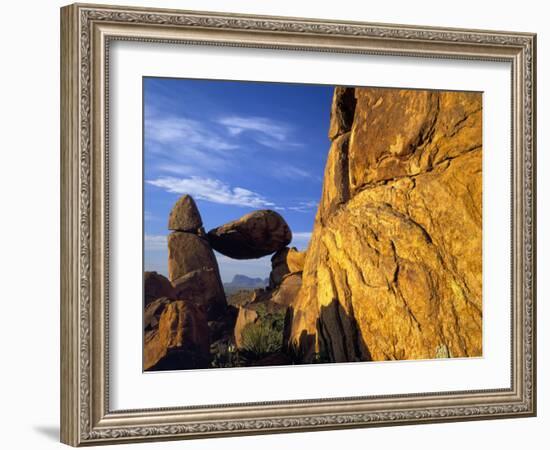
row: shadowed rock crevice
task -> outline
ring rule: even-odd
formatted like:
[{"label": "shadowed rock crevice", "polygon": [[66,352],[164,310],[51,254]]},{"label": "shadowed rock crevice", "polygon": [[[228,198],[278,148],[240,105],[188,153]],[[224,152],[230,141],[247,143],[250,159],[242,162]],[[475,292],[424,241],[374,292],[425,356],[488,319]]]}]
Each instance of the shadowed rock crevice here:
[{"label": "shadowed rock crevice", "polygon": [[372,361],[372,358],[366,344],[363,340],[353,314],[349,314],[335,298],[327,305],[320,308],[314,332],[309,333],[304,329],[297,340],[291,342],[290,337],[291,325],[294,319],[294,309],[289,307],[285,321],[285,342],[294,364],[299,364]]},{"label": "shadowed rock crevice", "polygon": [[353,124],[354,117],[356,106],[355,89],[350,87],[335,87],[331,108],[329,132],[328,134],[329,139],[333,140],[345,133],[350,131]]},{"label": "shadowed rock crevice", "polygon": [[328,306],[322,306],[320,311],[317,325],[317,329],[319,336],[319,353],[326,354],[331,362],[341,362],[368,361],[366,347],[358,333],[356,322],[353,316],[346,313],[337,300],[333,300]]}]

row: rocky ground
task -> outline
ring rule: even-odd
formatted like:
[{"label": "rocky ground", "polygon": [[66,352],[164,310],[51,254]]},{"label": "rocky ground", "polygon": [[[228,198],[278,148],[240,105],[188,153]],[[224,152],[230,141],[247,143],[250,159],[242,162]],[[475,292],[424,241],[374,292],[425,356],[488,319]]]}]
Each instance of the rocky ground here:
[{"label": "rocky ground", "polygon": [[[482,355],[482,196],[482,172],[481,94],[474,93],[366,88],[335,88],[329,133],[332,142],[325,170],[322,195],[307,253],[288,247],[293,235],[283,217],[271,210],[258,210],[205,233],[196,203],[187,195],[180,198],[169,216],[168,279],[154,272],[145,272],[144,369],[153,370],[472,356]],[[234,259],[253,259],[272,254],[272,268],[267,287],[237,291],[226,297],[213,250]]]}]

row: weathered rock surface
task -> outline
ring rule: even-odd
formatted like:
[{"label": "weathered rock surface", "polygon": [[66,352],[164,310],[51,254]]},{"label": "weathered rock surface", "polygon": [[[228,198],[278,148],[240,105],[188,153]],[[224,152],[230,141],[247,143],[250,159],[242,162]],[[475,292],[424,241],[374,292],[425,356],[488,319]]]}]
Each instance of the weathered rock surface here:
[{"label": "weathered rock surface", "polygon": [[210,319],[218,317],[226,305],[226,300],[217,262],[213,252],[209,245],[207,240],[191,233],[181,232],[173,232],[168,237],[168,248],[169,252],[168,267],[169,276],[174,288],[174,295],[178,298],[184,298],[197,304],[204,306]]},{"label": "weathered rock surface", "polygon": [[246,325],[250,323],[254,323],[258,318],[258,314],[256,310],[245,306],[239,307],[239,309],[234,329],[234,338],[235,344],[238,348],[242,348],[242,333]]},{"label": "weathered rock surface", "polygon": [[180,232],[173,232],[168,237],[168,272],[169,278],[172,283],[179,278],[196,270],[213,269],[219,273],[217,262],[208,241],[192,233]]},{"label": "weathered rock surface", "polygon": [[146,334],[151,331],[155,329],[158,325],[160,317],[166,306],[171,300],[167,297],[158,298],[146,305],[144,312],[144,329]]},{"label": "weathered rock surface", "polygon": [[291,350],[305,362],[310,362],[319,355],[337,361],[434,358],[444,346],[453,357],[478,356],[482,355],[482,167],[481,94],[469,93],[357,88],[354,93],[356,103],[351,129],[339,125],[337,133],[331,133],[333,141],[326,165],[322,197],[304,266],[302,287],[291,311],[289,336]]},{"label": "weathered rock surface", "polygon": [[175,298],[182,298],[189,299],[198,305],[202,305],[207,312],[209,318],[218,317],[223,313],[227,305],[225,295],[220,281],[219,274],[215,267],[206,267],[189,272],[173,281],[173,289]]},{"label": "weathered rock surface", "polygon": [[174,370],[192,368],[203,368],[208,366],[210,359],[209,332],[206,314],[201,307],[187,301],[162,298],[152,303],[145,309],[144,370],[164,370],[169,369]]},{"label": "weathered rock surface", "polygon": [[149,272],[145,271],[144,274],[144,301],[146,306],[154,300],[161,297],[173,297],[173,288],[169,280],[164,276],[153,271]]},{"label": "weathered rock surface", "polygon": [[287,307],[293,305],[295,302],[302,284],[302,277],[301,273],[288,273],[282,280],[280,284],[275,291],[271,293],[270,300],[273,303]]},{"label": "weathered rock surface", "polygon": [[271,259],[272,268],[270,273],[269,282],[269,288],[273,289],[280,284],[284,276],[291,272],[290,271],[287,262],[287,256],[290,250],[287,246],[274,254]]},{"label": "weathered rock surface", "polygon": [[305,260],[305,252],[300,252],[294,247],[291,248],[285,247],[274,254],[271,259],[272,264],[272,268],[269,279],[269,288],[274,289],[281,284],[285,276],[292,273],[302,272]]},{"label": "weathered rock surface", "polygon": [[401,177],[412,176],[434,170],[441,164],[454,158],[476,151],[481,151],[481,94],[473,93],[425,91],[416,91],[396,89],[356,89],[357,103],[348,154],[349,166],[350,194],[354,195],[365,186]]},{"label": "weathered rock surface", "polygon": [[244,305],[249,303],[253,301],[256,295],[255,290],[240,290],[227,296],[227,300],[228,304],[236,307]]},{"label": "weathered rock surface", "polygon": [[306,253],[305,251],[298,251],[295,247],[292,247],[287,254],[286,261],[290,273],[295,273],[303,271],[305,261]]},{"label": "weathered rock surface", "polygon": [[254,259],[274,253],[288,245],[292,238],[291,232],[284,218],[273,210],[258,210],[245,215],[239,219],[235,220],[209,231],[208,236],[212,248],[229,257],[237,259]]},{"label": "weathered rock surface", "polygon": [[202,226],[202,220],[194,199],[188,195],[184,195],[177,200],[170,213],[168,221],[168,230],[178,231],[193,232],[198,233],[198,231]]}]

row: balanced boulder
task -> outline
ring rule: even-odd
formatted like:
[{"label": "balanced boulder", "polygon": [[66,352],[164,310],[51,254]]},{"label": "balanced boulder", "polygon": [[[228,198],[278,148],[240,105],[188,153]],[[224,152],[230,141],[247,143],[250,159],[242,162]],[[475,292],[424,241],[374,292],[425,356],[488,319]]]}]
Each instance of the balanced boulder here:
[{"label": "balanced boulder", "polygon": [[292,238],[292,234],[284,218],[273,210],[257,210],[238,219],[209,231],[207,236],[212,248],[229,257],[237,259],[255,259],[271,254],[287,246]]},{"label": "balanced boulder", "polygon": [[182,298],[204,308],[210,321],[221,315],[227,305],[216,258],[202,228],[202,221],[194,200],[189,195],[184,195],[175,204],[170,215],[169,226],[173,231],[168,237],[168,275],[173,287],[173,296],[178,299]]}]

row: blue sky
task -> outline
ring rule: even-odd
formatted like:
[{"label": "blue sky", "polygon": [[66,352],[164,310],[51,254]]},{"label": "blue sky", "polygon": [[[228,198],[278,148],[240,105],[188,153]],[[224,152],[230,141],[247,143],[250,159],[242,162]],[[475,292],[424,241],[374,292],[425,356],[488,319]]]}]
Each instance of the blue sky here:
[{"label": "blue sky", "polygon": [[[333,87],[316,85],[156,78],[148,77],[143,79],[144,109],[144,269],[167,274],[167,253],[166,242],[168,213],[175,202],[182,194],[191,194],[197,202],[206,231],[257,209],[275,209],[286,219],[294,235],[291,245],[303,250],[307,246],[321,193],[323,172],[329,145],[327,134]],[[235,274],[266,278],[270,271],[270,256],[254,260],[234,260],[216,253],[223,281],[230,281]]]}]

